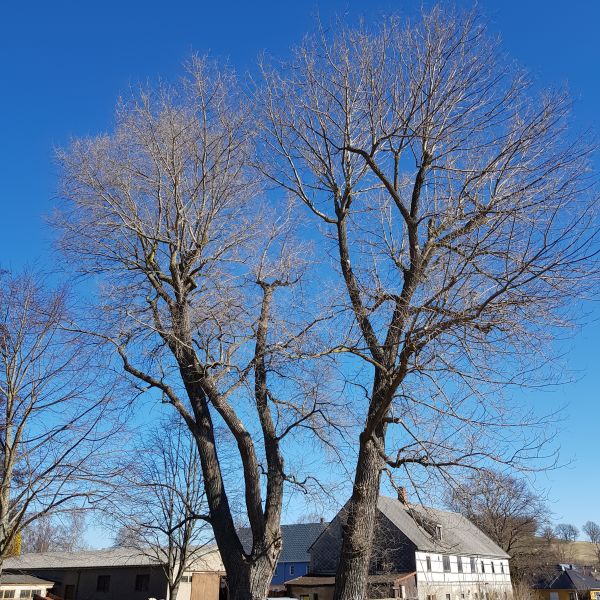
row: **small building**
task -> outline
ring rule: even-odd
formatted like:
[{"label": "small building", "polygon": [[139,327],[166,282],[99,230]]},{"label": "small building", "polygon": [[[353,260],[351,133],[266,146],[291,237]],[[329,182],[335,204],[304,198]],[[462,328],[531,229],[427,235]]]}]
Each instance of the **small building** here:
[{"label": "small building", "polygon": [[[25,554],[8,558],[4,563],[4,574],[26,574],[53,583],[47,590],[64,600],[146,600],[151,597],[160,600],[168,600],[168,584],[163,568],[156,558],[132,548],[116,548],[77,552],[53,552]],[[203,548],[203,554],[197,558],[184,575],[179,589],[178,600],[222,600],[225,595],[224,570],[219,554],[215,546]]]},{"label": "small building", "polygon": [[[405,573],[369,575],[367,583],[367,598],[416,598],[416,573]],[[286,587],[290,596],[300,600],[332,600],[334,591],[335,577],[331,576],[313,576],[300,577],[287,582]]]},{"label": "small building", "polygon": [[16,573],[3,573],[0,577],[0,598],[13,599],[31,599],[35,597],[43,598],[53,586],[53,582],[26,574]]},{"label": "small building", "polygon": [[[379,578],[378,586],[370,584],[369,598],[399,598],[419,600],[509,600],[513,595],[507,554],[471,522],[460,514],[409,503],[402,493],[398,498],[378,497],[375,537],[369,571],[370,578]],[[311,560],[309,575],[333,579],[338,565],[342,542],[342,532],[346,518],[345,506],[315,541],[310,550]],[[300,594],[297,581],[289,582],[296,590],[295,597],[304,596],[307,600],[328,599],[322,593]],[[406,584],[400,583],[400,579],[405,580]]]},{"label": "small building", "polygon": [[[285,582],[305,575],[309,572],[310,558],[309,548],[326,527],[327,523],[322,521],[317,523],[305,523],[285,525],[281,525],[282,537],[282,548],[279,559],[275,569],[270,588],[271,592],[280,592],[285,590]],[[238,530],[238,535],[248,552],[251,548],[251,533],[248,528]]]},{"label": "small building", "polygon": [[600,581],[593,577],[582,572],[577,569],[571,568],[561,565],[561,570],[551,576],[539,581],[533,586],[539,600],[600,600]]}]

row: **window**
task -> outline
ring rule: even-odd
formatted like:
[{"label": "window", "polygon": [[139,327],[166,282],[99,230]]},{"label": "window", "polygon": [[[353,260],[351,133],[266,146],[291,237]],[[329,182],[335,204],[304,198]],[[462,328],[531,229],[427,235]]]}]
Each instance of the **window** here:
[{"label": "window", "polygon": [[108,575],[99,575],[97,579],[97,584],[96,591],[103,592],[108,592],[110,587],[110,576]]},{"label": "window", "polygon": [[485,566],[484,561],[481,561],[481,573],[485,573]]},{"label": "window", "polygon": [[300,595],[300,600],[310,600],[310,599],[309,595],[305,594],[307,595]]},{"label": "window", "polygon": [[[181,583],[191,583],[192,579],[192,577],[188,575],[184,575],[181,579]],[[277,567],[276,569],[276,574],[277,572]]]},{"label": "window", "polygon": [[20,598],[31,598],[33,594],[33,590],[29,589],[22,589],[20,592]]},{"label": "window", "polygon": [[430,556],[426,556],[426,568],[429,573],[432,569],[431,564],[431,558]]},{"label": "window", "polygon": [[445,600],[451,600],[451,596],[450,594],[446,594],[445,598],[447,599]]},{"label": "window", "polygon": [[458,572],[463,572],[463,566],[462,557],[460,556],[457,557],[457,562]]},{"label": "window", "polygon": [[470,561],[471,573],[475,573],[476,571],[476,561],[474,557],[470,557]]},{"label": "window", "polygon": [[451,571],[450,558],[448,555],[443,555],[442,560],[443,558],[443,568],[444,572],[449,572]]},{"label": "window", "polygon": [[135,584],[134,591],[149,591],[149,586],[150,574],[137,574],[135,580]]},{"label": "window", "polygon": [[551,591],[550,594],[550,600],[557,600],[559,599],[559,595],[558,592],[555,592]]},{"label": "window", "polygon": [[569,592],[569,600],[576,600],[577,598],[577,594],[574,592]]},{"label": "window", "polygon": [[313,600],[318,600],[319,598],[318,593],[314,593],[313,596]]},{"label": "window", "polygon": [[494,575],[495,573],[495,566],[494,561],[491,561],[491,571]]},{"label": "window", "polygon": [[295,573],[295,565],[291,564],[289,568],[289,573],[290,575],[294,575]]},{"label": "window", "polygon": [[504,572],[504,562],[500,562],[501,573],[504,574],[505,570]]},{"label": "window", "polygon": [[427,600],[436,600],[436,595],[427,595]]},{"label": "window", "polygon": [[0,597],[7,599],[11,599],[15,598],[15,590],[5,590],[3,593],[2,597],[1,595]]}]

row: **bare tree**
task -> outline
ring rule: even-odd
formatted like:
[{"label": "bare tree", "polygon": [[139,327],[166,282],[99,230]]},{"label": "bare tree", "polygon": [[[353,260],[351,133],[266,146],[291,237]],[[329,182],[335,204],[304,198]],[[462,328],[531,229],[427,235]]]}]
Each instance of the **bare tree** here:
[{"label": "bare tree", "polygon": [[274,67],[263,65],[264,83],[255,106],[263,121],[261,170],[272,182],[306,206],[336,257],[333,265],[345,290],[333,300],[343,316],[336,328],[341,334],[334,351],[349,353],[370,370],[368,379],[352,380],[369,399],[358,437],[358,459],[336,583],[335,600],[364,599],[382,470],[403,467],[404,479],[422,490],[419,477],[446,475],[455,465],[476,468],[492,461],[519,463],[541,453],[546,434],[538,418],[522,406],[512,412],[504,386],[543,383],[541,372],[552,382],[553,336],[567,323],[575,301],[596,284],[596,196],[590,191],[589,160],[591,149],[584,139],[569,139],[565,131],[570,104],[564,93],[549,90],[535,97],[528,79],[505,60],[475,15],[458,16],[438,7],[411,23],[392,18],[373,30],[332,27],[299,47],[291,64]]},{"label": "bare tree", "polygon": [[527,481],[501,472],[486,469],[469,474],[459,485],[452,486],[448,493],[447,504],[453,510],[462,514],[475,524],[505,551],[511,556],[511,572],[513,579],[519,581],[532,579],[547,571],[548,563],[555,563],[548,552],[548,547],[541,543],[537,535],[549,518],[549,512],[542,497],[530,488]]},{"label": "bare tree", "polygon": [[571,524],[566,523],[556,524],[555,531],[556,537],[563,542],[567,543],[576,541],[579,535],[579,531],[577,527]]},{"label": "bare tree", "polygon": [[45,514],[34,522],[23,531],[22,551],[28,553],[39,553],[53,551],[69,551],[84,550],[87,546],[84,538],[86,528],[85,513],[79,510],[73,510],[57,515]]},{"label": "bare tree", "polygon": [[[306,431],[322,432],[326,405],[321,399],[322,379],[293,363],[312,327],[298,285],[307,251],[288,234],[295,221],[285,209],[262,212],[255,177],[249,167],[253,149],[249,108],[240,101],[234,76],[192,59],[187,77],[176,86],[162,85],[156,90],[145,90],[118,108],[115,132],[97,138],[76,140],[69,150],[59,153],[66,208],[59,219],[63,248],[84,272],[103,276],[103,306],[94,333],[115,345],[124,369],[141,391],[158,390],[164,401],[174,406],[196,439],[211,524],[225,566],[231,599],[264,599],[281,549],[280,519],[285,482],[297,480],[295,471],[284,468],[283,444]],[[230,499],[234,486],[241,486],[246,519],[252,531],[251,549],[246,553],[238,537]],[[216,439],[215,426],[221,422],[236,450],[239,473],[228,485],[222,466],[223,445]]]},{"label": "bare tree", "polygon": [[597,561],[600,565],[600,525],[593,521],[588,521],[583,525],[582,529],[585,534],[588,538],[590,543],[594,545],[597,557]]},{"label": "bare tree", "polygon": [[48,291],[38,276],[4,274],[0,280],[0,566],[22,531],[33,531],[36,522],[49,523],[50,515],[74,516],[73,510],[88,505],[99,490],[98,482],[104,475],[101,462],[102,449],[112,430],[106,411],[108,397],[102,392],[106,389],[80,337],[65,330],[68,321],[67,298],[64,290]]},{"label": "bare tree", "polygon": [[185,424],[171,419],[155,429],[147,438],[144,446],[138,447],[132,452],[136,459],[125,469],[121,469],[122,475],[120,481],[114,481],[115,493],[110,496],[106,510],[116,524],[120,525],[115,545],[134,548],[161,565],[168,583],[170,599],[176,600],[182,577],[194,562],[200,559],[212,537],[212,533],[207,526],[207,511],[201,473],[200,461],[194,439]]}]

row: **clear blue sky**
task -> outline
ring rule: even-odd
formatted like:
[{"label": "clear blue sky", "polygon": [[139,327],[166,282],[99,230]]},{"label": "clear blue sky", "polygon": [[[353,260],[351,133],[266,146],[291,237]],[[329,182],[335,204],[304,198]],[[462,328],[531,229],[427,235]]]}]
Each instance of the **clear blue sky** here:
[{"label": "clear blue sky", "polygon": [[[32,261],[45,266],[52,260],[49,233],[42,216],[51,210],[56,189],[56,174],[52,159],[52,147],[66,143],[70,137],[98,132],[110,127],[115,99],[132,84],[159,76],[176,77],[182,62],[192,50],[227,59],[242,72],[251,69],[259,52],[283,55],[312,27],[317,13],[326,24],[336,13],[352,21],[362,15],[369,19],[381,13],[416,10],[422,2],[410,0],[328,1],[232,1],[208,2],[204,0],[159,2],[153,0],[84,2],[5,1],[0,14],[0,267],[17,268]],[[576,101],[576,124],[600,131],[600,45],[598,33],[600,2],[577,0],[567,2],[555,0],[481,0],[478,7],[487,16],[492,30],[502,36],[507,52],[545,84],[568,84]],[[563,459],[572,461],[569,467],[538,477],[539,485],[550,489],[551,506],[558,520],[567,520],[579,526],[588,518],[600,522],[600,480],[598,476],[600,428],[600,372],[597,348],[600,337],[600,324],[586,326],[572,341],[567,363],[579,380],[550,394],[538,394],[538,401],[549,406],[569,402],[559,439]],[[591,307],[595,316],[600,318],[600,309]]]}]

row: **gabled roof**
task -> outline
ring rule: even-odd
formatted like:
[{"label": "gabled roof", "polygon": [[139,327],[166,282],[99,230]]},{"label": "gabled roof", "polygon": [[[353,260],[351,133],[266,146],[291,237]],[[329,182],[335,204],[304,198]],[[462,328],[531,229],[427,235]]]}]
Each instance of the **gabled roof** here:
[{"label": "gabled roof", "polygon": [[[132,567],[141,566],[159,566],[160,562],[156,558],[137,549],[120,547],[115,548],[85,551],[69,552],[58,552],[28,553],[5,559],[3,566],[5,571],[23,571],[39,569],[102,568]],[[214,545],[203,548],[199,553],[190,570],[206,571],[221,570],[220,557]]]},{"label": "gabled roof", "polygon": [[574,590],[581,591],[600,590],[600,581],[592,577],[572,569],[565,569],[553,578],[545,582],[539,582],[534,586],[539,589],[551,589]]},{"label": "gabled roof", "polygon": [[[282,549],[279,562],[310,562],[309,548],[320,534],[327,527],[327,523],[303,523],[301,524],[282,525]],[[248,528],[244,528],[237,531],[246,552],[250,552],[252,544],[251,530]]]},{"label": "gabled roof", "polygon": [[[496,544],[470,521],[458,513],[431,508],[415,504],[404,504],[395,498],[380,496],[378,500],[378,509],[415,544],[417,550],[426,552],[447,553],[497,558],[509,558],[509,555]],[[432,531],[428,531],[426,524],[441,526],[441,540],[436,539]]]}]

